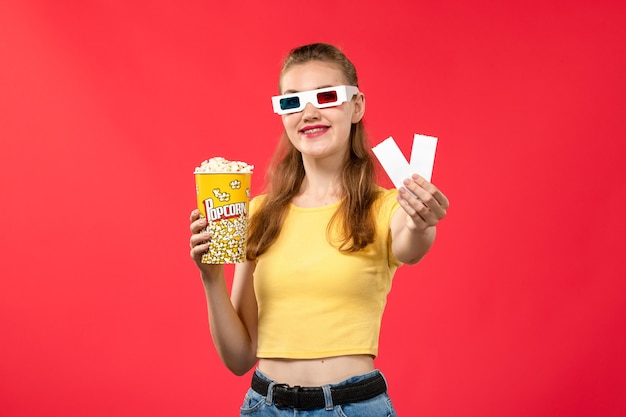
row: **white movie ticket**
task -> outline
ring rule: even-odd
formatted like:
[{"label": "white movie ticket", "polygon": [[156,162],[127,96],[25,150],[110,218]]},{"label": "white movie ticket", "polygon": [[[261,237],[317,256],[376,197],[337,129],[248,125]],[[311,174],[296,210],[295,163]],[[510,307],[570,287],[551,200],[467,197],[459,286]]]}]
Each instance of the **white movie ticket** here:
[{"label": "white movie ticket", "polygon": [[409,163],[408,162],[391,136],[371,149],[380,162],[382,166],[396,188],[402,187],[402,183],[405,178],[410,178],[413,173],[417,173],[428,181],[431,181],[437,142],[437,137],[415,134]]}]

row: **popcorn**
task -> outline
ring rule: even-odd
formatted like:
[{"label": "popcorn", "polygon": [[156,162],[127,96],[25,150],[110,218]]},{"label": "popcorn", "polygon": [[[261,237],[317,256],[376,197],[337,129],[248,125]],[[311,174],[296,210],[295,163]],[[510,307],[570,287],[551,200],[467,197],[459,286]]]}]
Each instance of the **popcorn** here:
[{"label": "popcorn", "polygon": [[203,217],[207,218],[208,222],[206,230],[210,233],[209,250],[202,256],[202,262],[209,264],[229,264],[246,262],[246,245],[251,173],[254,167],[244,162],[227,160],[221,157],[215,157],[205,161],[194,171],[196,182],[197,203]]},{"label": "popcorn", "polygon": [[247,230],[247,217],[243,216],[227,221],[209,222],[207,228],[211,236],[211,240],[209,243],[209,250],[202,257],[202,263],[211,264],[226,264],[241,263],[246,260],[246,253],[245,246]]},{"label": "popcorn", "polygon": [[251,173],[255,166],[239,161],[230,161],[222,157],[214,157],[210,159],[203,161],[199,167],[196,167],[194,173],[226,173],[230,172]]}]

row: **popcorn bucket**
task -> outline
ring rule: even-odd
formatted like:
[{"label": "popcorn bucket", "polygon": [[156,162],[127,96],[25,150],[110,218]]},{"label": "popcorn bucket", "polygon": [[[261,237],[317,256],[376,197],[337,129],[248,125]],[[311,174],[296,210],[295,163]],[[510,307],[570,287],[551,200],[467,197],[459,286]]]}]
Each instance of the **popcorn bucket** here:
[{"label": "popcorn bucket", "polygon": [[251,178],[252,173],[230,172],[221,173],[195,172],[197,204],[202,215],[208,220],[207,229],[211,236],[209,244],[209,250],[202,256],[202,263],[211,264],[230,264],[246,262],[246,240]]}]

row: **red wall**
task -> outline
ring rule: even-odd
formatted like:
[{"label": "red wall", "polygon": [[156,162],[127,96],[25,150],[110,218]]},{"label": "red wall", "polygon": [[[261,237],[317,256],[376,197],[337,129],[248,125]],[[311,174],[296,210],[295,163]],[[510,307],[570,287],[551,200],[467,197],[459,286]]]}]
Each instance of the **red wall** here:
[{"label": "red wall", "polygon": [[392,397],[401,416],[621,416],[626,414],[626,286],[624,202],[626,27],[624,2],[597,1],[371,2],[268,2],[133,1],[83,2],[22,0],[0,4],[0,240],[0,416],[62,416],[235,416],[250,378],[232,376],[219,361],[210,340],[202,285],[188,254],[188,215],[195,203],[193,168],[203,160],[218,155],[256,164],[253,192],[257,194],[282,123],[270,110],[281,58],[292,47],[309,41],[326,41],[342,46],[360,69],[361,87],[369,99],[366,120],[373,144],[392,135],[408,156],[414,132],[440,137],[433,180],[451,199],[451,207],[432,251],[419,265],[398,270],[385,316],[378,365],[390,380]]}]

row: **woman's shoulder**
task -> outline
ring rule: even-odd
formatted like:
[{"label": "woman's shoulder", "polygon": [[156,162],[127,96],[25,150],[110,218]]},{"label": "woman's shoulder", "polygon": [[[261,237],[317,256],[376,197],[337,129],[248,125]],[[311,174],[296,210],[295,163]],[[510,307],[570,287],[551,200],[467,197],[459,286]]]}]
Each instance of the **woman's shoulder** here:
[{"label": "woman's shoulder", "polygon": [[267,194],[260,194],[256,196],[255,196],[251,199],[249,205],[251,214],[255,209],[258,209],[263,203],[266,200]]},{"label": "woman's shoulder", "polygon": [[267,198],[267,194],[263,193],[265,194],[259,194],[251,198],[250,202],[251,204],[253,203],[257,204],[262,202]]},{"label": "woman's shoulder", "polygon": [[377,185],[376,188],[378,195],[376,201],[377,206],[377,210],[382,213],[383,212],[392,213],[399,205],[397,198],[398,190],[394,188],[389,189],[379,185]]},{"label": "woman's shoulder", "polygon": [[382,201],[395,200],[396,197],[398,193],[398,190],[394,188],[386,188],[382,186],[378,185],[376,185],[376,190],[378,193],[378,200]]}]

